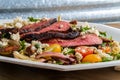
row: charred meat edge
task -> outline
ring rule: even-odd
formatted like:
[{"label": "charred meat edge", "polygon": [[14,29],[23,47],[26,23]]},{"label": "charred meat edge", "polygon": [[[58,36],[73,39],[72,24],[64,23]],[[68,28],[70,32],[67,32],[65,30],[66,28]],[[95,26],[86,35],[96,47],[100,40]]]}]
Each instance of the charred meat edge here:
[{"label": "charred meat edge", "polygon": [[[49,26],[38,31],[34,31],[22,34],[19,36],[24,37],[26,35],[28,35],[32,33],[33,34],[38,34],[50,31],[53,31],[58,32],[56,31],[61,32],[67,32],[70,28],[70,27],[69,23],[62,21],[58,22],[57,22]],[[60,27],[62,25],[65,27]]]},{"label": "charred meat edge", "polygon": [[79,36],[80,34],[80,32],[78,31],[73,31],[65,33],[59,32],[55,32],[49,31],[51,32],[39,33],[41,34],[36,33],[32,33],[24,36],[20,39],[23,40],[23,39],[29,42],[33,40],[41,40],[39,41],[53,38],[57,38],[68,39],[73,39]]},{"label": "charred meat edge", "polygon": [[[19,30],[20,34],[21,34],[34,31],[38,31],[49,26],[54,23],[58,21],[57,20],[56,18],[52,19],[51,19],[47,21],[38,22],[38,23],[31,24],[24,27]],[[31,27],[26,27],[29,26]]]}]

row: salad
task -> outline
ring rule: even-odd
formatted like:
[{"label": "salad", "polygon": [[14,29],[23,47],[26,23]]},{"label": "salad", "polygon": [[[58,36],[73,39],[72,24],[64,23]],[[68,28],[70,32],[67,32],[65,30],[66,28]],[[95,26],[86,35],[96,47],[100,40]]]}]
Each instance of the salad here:
[{"label": "salad", "polygon": [[36,61],[39,62],[55,64],[64,65],[81,64],[88,63],[107,62],[105,61],[119,60],[120,58],[120,43],[117,41],[113,40],[111,36],[108,36],[106,32],[98,30],[97,30],[95,26],[90,26],[86,21],[84,24],[78,25],[76,20],[71,21],[69,22],[61,20],[61,19],[60,15],[58,18],[39,18],[28,17],[28,19],[25,19],[25,20],[20,17],[13,19],[13,21],[1,24],[0,27],[0,55],[24,60]]}]

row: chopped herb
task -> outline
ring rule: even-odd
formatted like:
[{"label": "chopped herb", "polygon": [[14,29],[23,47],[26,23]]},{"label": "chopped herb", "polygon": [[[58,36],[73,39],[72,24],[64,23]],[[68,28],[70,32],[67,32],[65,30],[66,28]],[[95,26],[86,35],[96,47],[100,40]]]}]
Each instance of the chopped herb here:
[{"label": "chopped herb", "polygon": [[105,47],[107,43],[104,42],[100,45],[103,47]]},{"label": "chopped herb", "polygon": [[106,32],[98,32],[101,34],[99,36],[103,37],[107,37],[107,36]]},{"label": "chopped herb", "polygon": [[71,54],[75,53],[74,49],[70,48],[65,48],[63,51],[63,53],[64,55]]},{"label": "chopped herb", "polygon": [[21,44],[20,50],[26,49],[25,48],[25,40],[21,41],[20,42],[20,46]]},{"label": "chopped herb", "polygon": [[120,54],[116,54],[115,57],[116,55],[116,59],[120,59]]},{"label": "chopped herb", "polygon": [[103,57],[102,59],[102,63],[103,62],[114,60],[112,58],[108,57]]},{"label": "chopped herb", "polygon": [[34,22],[36,22],[40,20],[41,19],[37,19],[32,17],[28,17],[29,21]]},{"label": "chopped herb", "polygon": [[5,37],[5,33],[3,33],[2,36],[3,39]]},{"label": "chopped herb", "polygon": [[10,38],[10,34],[8,33],[3,33],[2,36],[2,38],[8,38],[9,39]]},{"label": "chopped herb", "polygon": [[65,64],[61,61],[56,61],[56,64],[63,65],[61,64]]},{"label": "chopped herb", "polygon": [[87,26],[85,27],[81,27],[81,31],[84,32],[91,29],[91,28]]},{"label": "chopped herb", "polygon": [[38,48],[41,46],[39,44],[35,44],[35,47]]},{"label": "chopped herb", "polygon": [[108,39],[112,40],[112,36],[111,35]]}]

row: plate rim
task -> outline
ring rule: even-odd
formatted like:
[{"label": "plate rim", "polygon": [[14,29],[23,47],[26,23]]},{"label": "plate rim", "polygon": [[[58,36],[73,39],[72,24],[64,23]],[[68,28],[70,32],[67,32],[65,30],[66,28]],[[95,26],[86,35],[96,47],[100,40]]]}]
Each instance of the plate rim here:
[{"label": "plate rim", "polygon": [[[41,68],[54,70],[63,71],[68,71],[83,70],[94,69],[99,68],[110,67],[114,66],[118,66],[120,64],[120,60],[116,60],[107,62],[102,62],[94,63],[86,64],[82,64],[68,65],[62,65],[54,64],[46,63],[31,61],[27,60],[23,60],[9,57],[3,56],[0,55],[0,61],[9,63],[21,65],[33,67]],[[115,30],[120,31],[120,29],[118,28],[113,27],[106,25],[98,23],[89,23],[88,21],[88,24],[96,26],[98,25],[103,27],[103,26],[107,28]],[[0,19],[1,22],[11,21],[13,19]],[[78,24],[85,23],[83,22],[78,22]]]},{"label": "plate rim", "polygon": [[[95,69],[108,67],[119,66],[120,62],[120,60],[109,61],[107,62],[91,63],[87,64],[82,64],[68,65],[62,65],[47,63],[38,62],[27,60],[23,60],[9,57],[1,56],[0,57],[0,61],[9,63],[16,64],[24,66],[34,67],[39,68],[48,69],[62,71],[69,71],[84,70]],[[90,67],[92,68],[89,68]]]}]

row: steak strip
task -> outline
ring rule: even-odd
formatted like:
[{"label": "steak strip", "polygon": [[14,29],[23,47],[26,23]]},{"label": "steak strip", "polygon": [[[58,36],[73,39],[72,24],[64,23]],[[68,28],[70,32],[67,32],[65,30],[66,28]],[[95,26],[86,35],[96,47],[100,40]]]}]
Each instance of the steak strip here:
[{"label": "steak strip", "polygon": [[37,23],[35,23],[25,26],[22,28],[21,28],[19,32],[20,32],[20,34],[26,33],[34,31],[38,31],[49,26],[54,23],[58,21],[57,20],[56,18],[48,20],[44,21],[41,21]]},{"label": "steak strip", "polygon": [[54,60],[60,60],[61,62],[61,60],[66,64],[71,64],[75,62],[75,59],[72,58],[68,56],[66,56],[60,53],[50,52],[45,52],[36,56],[36,59],[47,57],[51,57],[56,59]]},{"label": "steak strip", "polygon": [[87,46],[92,45],[98,45],[103,43],[101,42],[103,42],[101,38],[94,34],[85,34],[87,35],[80,36],[74,39],[69,39],[69,40],[57,38],[57,39],[46,40],[45,42],[45,40],[41,42],[44,42],[42,43],[55,44],[56,43],[62,45],[60,46],[66,47],[79,46],[84,46],[89,45]]},{"label": "steak strip", "polygon": [[0,28],[0,33],[9,33],[9,32],[13,33],[17,33],[18,31],[18,29],[16,28],[2,28],[1,30]]},{"label": "steak strip", "polygon": [[39,33],[47,32],[48,31],[56,31],[65,32],[70,29],[70,23],[64,21],[60,21],[58,22],[57,22],[39,31]]},{"label": "steak strip", "polygon": [[72,31],[67,33],[55,32],[47,32],[38,34],[36,33],[32,33],[24,36],[20,39],[23,39],[29,42],[33,40],[40,40],[40,41],[53,38],[57,38],[68,39],[72,39],[77,37],[81,34],[80,33],[79,31]]},{"label": "steak strip", "polygon": [[[28,35],[31,34],[29,35],[34,34],[32,35],[37,34],[44,33],[49,31],[53,31],[58,32],[56,31],[61,32],[65,32],[69,30],[70,28],[70,24],[68,22],[62,21],[58,21],[60,22],[57,22],[49,26],[38,31],[29,32],[24,34],[19,35],[21,36],[22,39],[23,37],[26,38],[24,36]],[[45,37],[45,36],[44,35],[44,37]]]}]

